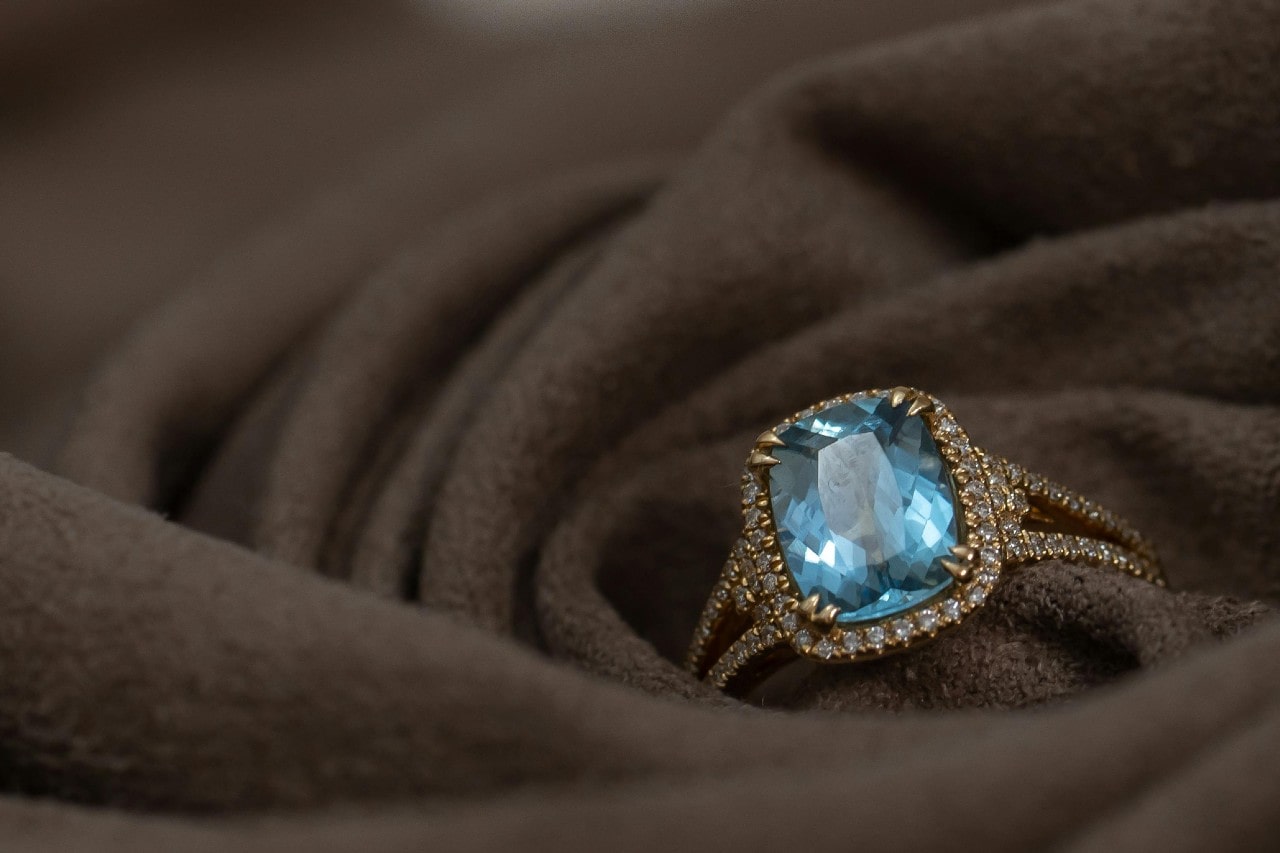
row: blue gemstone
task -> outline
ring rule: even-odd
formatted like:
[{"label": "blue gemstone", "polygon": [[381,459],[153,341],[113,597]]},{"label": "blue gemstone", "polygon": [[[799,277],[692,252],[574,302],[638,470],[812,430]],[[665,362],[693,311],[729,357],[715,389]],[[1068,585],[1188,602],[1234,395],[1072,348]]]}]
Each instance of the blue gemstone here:
[{"label": "blue gemstone", "polygon": [[787,427],[777,433],[786,446],[775,448],[773,455],[780,462],[769,469],[769,486],[779,545],[802,599],[818,592],[821,608],[834,603],[842,611],[838,621],[844,624],[882,618],[911,608],[949,587],[954,580],[941,562],[961,537],[954,482],[921,415],[907,416],[908,402],[894,408],[885,393],[836,405]]}]

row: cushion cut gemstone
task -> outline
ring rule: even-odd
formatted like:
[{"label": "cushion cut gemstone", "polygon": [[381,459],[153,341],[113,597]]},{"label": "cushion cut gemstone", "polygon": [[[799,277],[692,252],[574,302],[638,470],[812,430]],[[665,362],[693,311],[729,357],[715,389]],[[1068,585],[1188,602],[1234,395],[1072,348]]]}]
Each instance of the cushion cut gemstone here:
[{"label": "cushion cut gemstone", "polygon": [[769,469],[770,492],[779,545],[802,599],[816,592],[822,608],[834,603],[842,611],[837,620],[844,624],[882,618],[908,609],[949,587],[953,579],[941,562],[961,539],[960,521],[953,480],[921,415],[907,416],[909,402],[893,407],[885,393],[835,405],[777,431],[785,446],[773,449],[778,463]]}]

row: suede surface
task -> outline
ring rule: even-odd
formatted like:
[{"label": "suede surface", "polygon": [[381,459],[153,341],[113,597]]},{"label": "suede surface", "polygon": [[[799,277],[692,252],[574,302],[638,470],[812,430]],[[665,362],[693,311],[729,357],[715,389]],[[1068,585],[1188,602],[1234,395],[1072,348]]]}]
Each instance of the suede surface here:
[{"label": "suede surface", "polygon": [[[132,265],[108,252],[101,294],[149,309],[123,333],[82,300],[51,301],[40,287],[96,268],[91,248],[57,268],[52,248],[105,225],[24,223],[20,192],[0,214],[32,236],[5,273],[16,301],[66,318],[25,324],[9,311],[9,362],[44,366],[0,385],[14,404],[0,478],[0,849],[41,851],[762,850],[1259,850],[1280,842],[1280,562],[1280,6],[1260,0],[1091,0],[946,23],[1000,4],[731,6],[636,32],[582,34],[570,45],[469,40],[389,6],[325,5],[305,28],[289,3],[249,13],[222,36],[292,46],[262,68],[213,36],[198,61],[179,51],[133,62],[153,75],[169,61],[218,79],[220,49],[242,62],[228,86],[289,95],[323,68],[349,87],[294,113],[285,135],[266,106],[244,120],[247,151],[290,136],[287,175],[268,157],[245,162],[243,187],[192,179],[121,206],[207,199],[184,229],[139,215],[115,226],[135,249],[169,229],[191,242]],[[921,386],[947,401],[978,444],[1059,480],[1124,514],[1157,545],[1169,590],[1098,568],[1051,561],[1012,574],[979,613],[935,643],[870,665],[800,668],[745,703],[695,682],[678,661],[739,523],[737,477],[753,436],[788,412],[843,391],[898,384]],[[111,56],[112,45],[71,23],[90,12],[61,3],[10,12],[6,65],[32,101],[96,115],[74,92],[75,64],[47,56]],[[34,198],[50,120],[35,107],[0,162]],[[172,97],[120,71],[140,89],[131,108],[164,116]],[[86,5],[128,21],[148,3]],[[328,145],[298,130],[335,120]],[[37,362],[61,333],[72,354]],[[364,122],[338,121],[338,109],[364,109]],[[164,37],[202,30],[198,14]]]}]

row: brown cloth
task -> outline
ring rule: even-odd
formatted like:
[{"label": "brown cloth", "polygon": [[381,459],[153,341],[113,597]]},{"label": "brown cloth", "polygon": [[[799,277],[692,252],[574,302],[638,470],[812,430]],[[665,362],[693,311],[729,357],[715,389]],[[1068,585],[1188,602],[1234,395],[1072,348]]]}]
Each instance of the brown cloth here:
[{"label": "brown cloth", "polygon": [[[10,366],[39,349],[74,353],[2,386],[14,406],[0,471],[0,849],[5,851],[810,850],[1258,850],[1280,844],[1280,626],[1269,613],[1280,576],[1280,6],[1268,0],[1103,0],[1030,8],[894,40],[886,37],[985,5],[894,12],[894,4],[750,4],[637,30],[574,35],[571,45],[475,44],[393,6],[272,4],[207,37],[201,10],[155,24],[174,45],[85,82],[119,47],[76,15],[149,20],[147,2],[19,4],[4,37],[8,102],[28,106],[3,149],[9,292],[48,313],[5,314]],[[1089,567],[1049,562],[1014,575],[979,615],[929,647],[875,664],[801,671],[754,704],[730,701],[692,680],[677,661],[738,524],[736,479],[751,437],[782,414],[841,391],[904,383],[945,398],[980,444],[1076,488],[1128,516],[1162,551],[1171,590]],[[177,154],[119,155],[116,176],[169,175],[180,189],[67,175],[77,145],[108,105],[195,125],[220,159],[197,179]],[[130,306],[157,305],[98,360],[67,418],[60,403],[113,325],[97,316],[125,292]],[[103,269],[103,288],[56,300],[32,284],[67,244],[66,270]],[[40,207],[42,176],[103,208]],[[160,244],[188,225],[187,248]],[[185,91],[212,112],[179,109]]]}]

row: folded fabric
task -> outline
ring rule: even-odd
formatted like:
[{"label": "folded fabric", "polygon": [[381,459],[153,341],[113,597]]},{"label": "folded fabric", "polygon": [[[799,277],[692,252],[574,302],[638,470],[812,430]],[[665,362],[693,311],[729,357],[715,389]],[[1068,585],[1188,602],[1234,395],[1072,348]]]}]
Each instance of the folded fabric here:
[{"label": "folded fabric", "polygon": [[[1099,0],[1031,9],[812,60],[779,74],[727,111],[691,151],[657,159],[644,145],[579,153],[569,138],[551,170],[513,140],[484,198],[440,205],[443,168],[422,151],[435,132],[375,159],[367,173],[255,234],[139,324],[97,368],[49,464],[0,457],[0,766],[9,796],[0,804],[0,847],[43,850],[715,849],[1252,850],[1280,839],[1280,629],[1266,606],[1280,588],[1275,546],[1280,497],[1280,7],[1266,2]],[[754,703],[737,703],[691,678],[678,661],[737,527],[737,476],[753,435],[783,414],[842,391],[898,384],[922,386],[946,400],[980,444],[1075,487],[1127,515],[1161,550],[1170,590],[1095,568],[1054,561],[1020,571],[975,619],[928,647],[866,666],[811,668]]]}]

